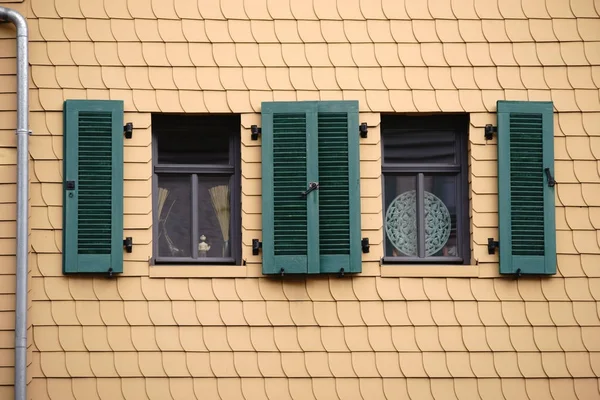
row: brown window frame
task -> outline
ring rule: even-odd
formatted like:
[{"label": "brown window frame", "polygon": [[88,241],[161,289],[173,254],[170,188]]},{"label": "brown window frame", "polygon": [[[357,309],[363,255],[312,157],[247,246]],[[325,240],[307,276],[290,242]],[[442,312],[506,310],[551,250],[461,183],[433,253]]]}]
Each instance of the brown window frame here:
[{"label": "brown window frame", "polygon": [[[385,180],[387,175],[400,175],[416,177],[417,202],[417,218],[424,220],[423,194],[425,174],[436,174],[450,176],[455,176],[456,228],[457,248],[459,252],[457,256],[431,256],[427,257],[393,256],[387,256],[388,239],[384,227],[383,232],[383,243],[384,249],[382,263],[387,264],[470,264],[471,251],[470,238],[468,163],[468,146],[469,116],[465,114],[439,115],[412,115],[382,114],[381,119],[382,194],[383,214],[384,224],[386,212]],[[451,132],[456,136],[455,145],[456,163],[419,162],[386,162],[385,155],[386,137],[416,130],[431,133],[438,131],[442,135]],[[423,249],[425,240],[424,230],[418,229],[418,248]],[[425,253],[422,249],[421,256]]]},{"label": "brown window frame", "polygon": [[[152,183],[153,227],[152,255],[151,265],[159,265],[163,264],[176,265],[241,265],[242,261],[241,256],[241,140],[240,129],[241,123],[239,114],[152,114],[152,166],[153,172]],[[192,257],[169,257],[159,256],[158,229],[158,179],[158,175],[185,176],[191,176],[191,216],[192,222],[190,242]],[[198,180],[200,176],[211,177],[220,177],[229,176],[230,192],[230,257],[198,257],[197,244],[199,240],[198,221]],[[194,163],[159,163],[159,138],[160,130],[166,125],[176,126],[184,118],[189,118],[197,126],[212,130],[214,135],[229,135],[229,164],[203,163],[201,159]],[[172,137],[176,140],[175,133]]]}]

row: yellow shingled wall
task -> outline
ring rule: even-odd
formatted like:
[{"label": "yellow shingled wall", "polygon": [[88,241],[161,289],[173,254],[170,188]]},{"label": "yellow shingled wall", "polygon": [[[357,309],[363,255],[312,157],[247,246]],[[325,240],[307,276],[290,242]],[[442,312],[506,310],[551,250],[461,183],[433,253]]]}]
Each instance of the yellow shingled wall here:
[{"label": "yellow shingled wall", "polygon": [[[343,399],[350,398],[477,399],[600,399],[600,93],[600,10],[593,0],[440,0],[418,1],[360,0],[277,1],[257,0],[28,0],[16,6],[29,17],[31,40],[31,310],[30,397],[36,399]],[[361,121],[369,124],[369,137],[361,140],[362,230],[372,245],[360,277],[262,279],[260,257],[251,255],[251,239],[261,236],[260,141],[250,141],[250,125],[259,124],[261,100],[359,99]],[[233,112],[242,114],[242,241],[247,267],[149,267],[152,240],[151,169],[151,116],[152,112]],[[408,268],[380,267],[383,234],[381,190],[380,114],[386,112],[470,112],[469,173],[473,267]],[[124,274],[116,279],[65,277],[61,273],[62,177],[62,101],[76,98],[125,100],[125,121],[135,123],[134,139],[125,141],[125,236],[134,236],[133,254],[125,254]],[[486,123],[496,124],[495,105],[498,100],[554,100],[558,274],[550,279],[524,278],[517,281],[497,277],[497,255],[487,255],[487,237],[497,237],[497,188],[496,139],[486,143],[482,133]],[[14,33],[0,26],[0,399],[11,396],[15,232]]]}]

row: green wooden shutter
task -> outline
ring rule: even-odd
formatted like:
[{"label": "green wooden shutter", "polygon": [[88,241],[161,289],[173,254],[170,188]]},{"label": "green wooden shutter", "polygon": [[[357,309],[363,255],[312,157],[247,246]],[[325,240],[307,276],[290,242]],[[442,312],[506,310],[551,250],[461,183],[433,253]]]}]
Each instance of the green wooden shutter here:
[{"label": "green wooden shutter", "polygon": [[310,182],[318,182],[317,145],[317,108],[315,102],[264,102],[262,106],[262,187],[263,274],[279,274],[283,268],[285,273],[318,273],[319,260],[318,225],[318,190],[311,192],[305,198],[300,194],[307,189]]},{"label": "green wooden shutter", "polygon": [[87,100],[67,100],[64,104],[64,191],[63,224],[63,273],[121,273],[123,269],[123,101]]},{"label": "green wooden shutter", "polygon": [[[262,178],[263,274],[296,273],[336,273],[343,269],[345,273],[361,272],[359,161],[358,102],[354,101],[307,102],[262,102]],[[319,189],[311,192],[304,198],[301,194],[309,188],[310,182],[319,182]]]},{"label": "green wooden shutter", "polygon": [[547,168],[551,177],[554,177],[553,102],[499,101],[497,105],[498,129],[498,152],[500,267],[500,274],[556,274],[555,188],[548,184]]},{"label": "green wooden shutter", "polygon": [[358,101],[326,101],[318,103],[318,160],[320,185],[319,194],[319,223],[320,271],[324,273],[337,273],[343,268],[345,273],[354,273],[361,272],[362,255],[361,257],[360,193],[358,113]]}]

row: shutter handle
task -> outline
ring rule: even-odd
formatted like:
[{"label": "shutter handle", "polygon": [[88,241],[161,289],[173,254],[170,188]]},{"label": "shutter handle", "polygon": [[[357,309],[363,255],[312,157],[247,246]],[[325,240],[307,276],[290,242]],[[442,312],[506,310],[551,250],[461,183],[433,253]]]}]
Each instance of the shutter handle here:
[{"label": "shutter handle", "polygon": [[556,183],[556,182],[551,173],[549,168],[545,168],[545,173],[547,178],[547,182],[549,187],[554,187]]},{"label": "shutter handle", "polygon": [[306,198],[307,195],[311,192],[315,190],[319,189],[319,183],[317,182],[310,182],[307,190],[301,193],[302,197]]}]

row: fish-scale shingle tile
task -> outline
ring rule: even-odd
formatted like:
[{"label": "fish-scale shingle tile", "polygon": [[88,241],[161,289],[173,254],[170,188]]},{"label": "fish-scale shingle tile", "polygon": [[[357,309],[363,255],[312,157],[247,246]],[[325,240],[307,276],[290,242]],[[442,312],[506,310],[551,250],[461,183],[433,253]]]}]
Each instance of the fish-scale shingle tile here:
[{"label": "fish-scale shingle tile", "polygon": [[321,327],[320,330],[321,342],[326,351],[331,352],[346,352],[349,350],[347,345],[345,341],[345,333],[343,327]]},{"label": "fish-scale shingle tile", "polygon": [[317,325],[317,324],[313,310],[313,303],[309,301],[294,301],[290,303],[290,314],[293,321],[296,326],[308,326]]},{"label": "fish-scale shingle tile", "polygon": [[[82,16],[87,19],[100,18],[108,18],[103,4],[92,0],[80,0],[77,2]],[[64,10],[61,12],[67,12],[72,13],[78,11],[71,9],[74,7],[70,4],[70,1],[63,1],[61,6],[59,6],[59,3],[56,4],[57,8],[61,8]]]},{"label": "fish-scale shingle tile", "polygon": [[447,301],[436,301],[431,303],[431,310],[433,319],[435,323],[439,326],[451,326],[458,325],[458,322],[455,316],[454,311],[454,306],[453,302]]},{"label": "fish-scale shingle tile", "polygon": [[260,371],[258,367],[258,355],[254,352],[234,352],[233,355],[233,359],[235,370],[238,375],[243,378],[248,377],[261,377]]},{"label": "fish-scale shingle tile", "polygon": [[388,326],[367,326],[368,337],[370,344],[371,348],[376,352],[385,351],[392,351],[396,350],[395,346],[393,342],[393,336],[391,328]]},{"label": "fish-scale shingle tile", "polygon": [[[356,301],[344,301],[342,302],[338,302],[336,306],[332,303],[322,303],[319,309],[315,308],[315,318],[319,321],[325,322],[331,318],[333,324],[335,320],[334,315],[326,316],[320,312],[327,310],[330,313],[337,309],[337,316],[342,325],[347,326],[358,326],[365,325],[365,321],[361,316],[360,307],[360,303]],[[319,315],[316,314],[318,310]]]},{"label": "fish-scale shingle tile", "polygon": [[404,376],[408,377],[419,378],[423,378],[427,377],[427,373],[425,371],[423,361],[423,353],[399,353],[399,359],[400,367]]},{"label": "fish-scale shingle tile", "polygon": [[556,326],[577,326],[579,325],[575,319],[573,305],[569,302],[559,302],[555,301],[549,303],[550,307],[550,314]]},{"label": "fish-scale shingle tile", "polygon": [[596,381],[593,379],[576,379],[573,381],[574,385],[574,389],[578,399],[580,400],[584,399],[589,396],[595,396],[599,394],[599,388]]},{"label": "fish-scale shingle tile", "polygon": [[317,18],[314,8],[312,3],[308,3],[301,0],[292,0],[290,5],[290,9],[291,13],[296,20],[316,20]]},{"label": "fish-scale shingle tile", "polygon": [[402,377],[403,374],[400,368],[398,352],[374,352],[375,357],[375,361],[377,369],[377,373],[384,378],[393,378]]},{"label": "fish-scale shingle tile", "polygon": [[372,352],[373,350],[369,342],[368,333],[367,327],[363,326],[350,327],[346,326],[344,329],[344,337],[346,344],[351,352]]},{"label": "fish-scale shingle tile", "polygon": [[565,353],[566,361],[566,365],[570,375],[576,378],[588,378],[595,377],[595,375],[591,368],[590,358],[589,353],[585,352],[569,352]]},{"label": "fish-scale shingle tile", "polygon": [[525,302],[526,313],[528,320],[532,326],[549,326],[553,325],[552,318],[551,319],[548,303],[544,301],[544,302]]},{"label": "fish-scale shingle tile", "polygon": [[[425,66],[421,50],[421,45],[416,43],[399,43],[398,46],[397,51],[402,65],[406,67],[421,67]],[[448,60],[448,58],[445,59]]]}]

